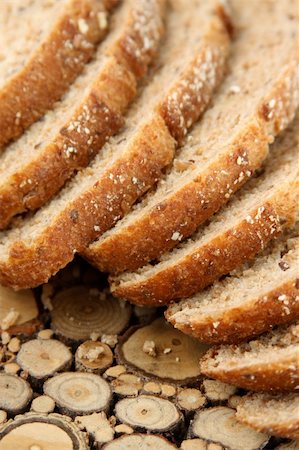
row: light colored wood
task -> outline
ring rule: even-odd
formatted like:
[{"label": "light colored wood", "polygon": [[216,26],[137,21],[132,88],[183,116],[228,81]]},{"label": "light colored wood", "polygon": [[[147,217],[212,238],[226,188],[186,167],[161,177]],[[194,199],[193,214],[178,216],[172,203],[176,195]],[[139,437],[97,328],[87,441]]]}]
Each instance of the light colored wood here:
[{"label": "light colored wood", "polygon": [[206,403],[206,399],[204,395],[202,394],[200,390],[193,388],[185,388],[187,389],[182,389],[178,391],[177,398],[177,403],[180,408],[181,409],[187,412],[193,411],[203,407]]},{"label": "light colored wood", "polygon": [[159,318],[147,326],[137,329],[133,328],[128,331],[120,341],[116,350],[116,355],[119,362],[139,373],[143,373],[148,377],[156,379],[180,383],[185,384],[200,377],[199,361],[202,356],[209,347],[187,336],[170,326],[163,318]]},{"label": "light colored wood", "polygon": [[27,371],[31,377],[38,380],[42,380],[54,374],[59,371],[66,370],[71,365],[72,359],[72,355],[69,349],[64,344],[57,340],[53,339],[45,340],[35,339],[26,342],[22,345],[20,350],[17,355],[17,362],[23,370]]},{"label": "light colored wood", "polygon": [[8,413],[15,414],[23,411],[26,407],[30,401],[32,397],[32,390],[30,386],[26,381],[19,377],[15,375],[0,373],[0,408],[8,412]]},{"label": "light colored wood", "polygon": [[4,287],[0,285],[0,330],[7,330],[13,334],[15,326],[23,324],[37,318],[38,314],[38,310],[36,302],[32,290],[24,290],[16,292],[11,289]]},{"label": "light colored wood", "polygon": [[120,334],[128,324],[131,314],[131,308],[129,304],[113,298],[106,292],[102,292],[97,289],[90,289],[84,286],[77,286],[59,292],[52,300],[53,309],[51,312],[51,328],[62,338],[79,341],[89,340],[92,333],[98,333],[100,336],[104,334]]},{"label": "light colored wood", "polygon": [[113,354],[109,346],[100,342],[89,340],[91,341],[86,341],[79,346],[77,350],[75,355],[75,359],[76,369],[79,371],[83,371],[96,373],[100,374],[104,372],[107,368],[111,366],[113,361]]},{"label": "light colored wood", "polygon": [[8,421],[0,430],[0,450],[89,450],[87,435],[81,432],[75,423],[71,422],[70,418],[57,414],[42,414],[33,412],[18,416],[13,420]]},{"label": "light colored wood", "polygon": [[181,444],[181,450],[223,450],[223,448],[220,444],[210,443],[201,439],[195,438],[197,439],[190,439],[184,440]]},{"label": "light colored wood", "polygon": [[75,422],[81,430],[85,430],[92,435],[93,439],[99,444],[103,444],[112,440],[114,436],[114,431],[112,426],[104,412],[94,413],[90,415],[80,416],[75,417]]},{"label": "light colored wood", "polygon": [[217,443],[226,448],[230,448],[236,450],[258,450],[264,447],[268,441],[269,438],[267,434],[260,433],[237,422],[235,415],[235,410],[221,406],[201,410],[197,413],[192,423],[191,422],[189,433],[190,437],[197,437],[209,442]]},{"label": "light colored wood", "polygon": [[120,376],[122,374],[126,372],[126,368],[122,365],[115,365],[106,370],[105,374],[104,372],[104,377],[107,378],[116,378]]},{"label": "light colored wood", "polygon": [[128,397],[137,396],[139,392],[142,388],[143,387],[143,383],[140,377],[135,376],[137,375],[124,373],[125,374],[122,374],[111,382],[111,386],[114,393],[122,397]]},{"label": "light colored wood", "polygon": [[53,412],[55,408],[55,404],[54,400],[50,397],[45,395],[43,395],[36,397],[32,402],[31,406],[31,410],[37,413],[51,413]]},{"label": "light colored wood", "polygon": [[44,384],[43,389],[45,394],[51,397],[55,401],[58,408],[61,412],[71,416],[75,416],[83,414],[90,414],[94,412],[106,411],[109,407],[111,399],[111,390],[109,384],[102,378],[98,375],[90,373],[80,372],[65,372],[48,379]]},{"label": "light colored wood", "polygon": [[116,403],[115,408],[115,415],[120,422],[130,426],[137,431],[144,431],[158,433],[168,433],[173,432],[181,425],[182,419],[182,413],[177,409],[175,405],[168,400],[153,396],[145,395],[141,395],[134,398],[125,398]]},{"label": "light colored wood", "polygon": [[107,444],[103,448],[103,450],[123,450],[127,449],[149,450],[172,450],[178,448],[172,444],[162,437],[153,435],[141,434],[134,434],[127,436],[123,436]]}]

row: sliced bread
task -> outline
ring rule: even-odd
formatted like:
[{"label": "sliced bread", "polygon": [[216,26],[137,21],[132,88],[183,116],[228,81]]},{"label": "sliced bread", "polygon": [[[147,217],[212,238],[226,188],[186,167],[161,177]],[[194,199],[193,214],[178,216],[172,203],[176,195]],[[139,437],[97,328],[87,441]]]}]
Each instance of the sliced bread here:
[{"label": "sliced bread", "polygon": [[270,252],[256,259],[252,266],[246,265],[242,270],[236,271],[222,281],[214,284],[211,288],[177,304],[170,305],[166,313],[166,317],[176,328],[205,342],[217,344],[226,343],[236,343],[269,330],[276,325],[290,322],[299,317],[299,239],[297,230],[297,236],[289,239],[287,235],[274,244]]},{"label": "sliced bread", "polygon": [[[164,65],[155,75],[127,116],[126,127],[122,133],[110,140],[88,168],[79,172],[63,190],[33,217],[24,220],[20,219],[12,230],[1,235],[0,279],[2,283],[18,288],[37,285],[45,281],[71,260],[76,252],[83,252],[87,245],[100,234],[108,229],[121,217],[126,213],[139,196],[153,185],[173,156],[176,142],[170,131],[179,139],[179,134],[196,119],[211,97],[214,88],[221,78],[229,43],[225,22],[218,1],[209,2],[194,0],[186,6],[185,1],[173,1],[175,7],[169,11],[167,22],[167,37],[158,59],[157,65]],[[169,109],[163,107],[168,105],[169,96],[171,100]],[[176,120],[176,113],[183,121]],[[190,100],[189,93],[196,100]],[[178,105],[175,100],[177,92]]]},{"label": "sliced bread", "polygon": [[255,340],[237,345],[224,345],[212,348],[208,351],[202,360],[201,365],[202,372],[206,375],[224,382],[235,385],[242,388],[258,391],[291,391],[299,388],[299,321],[295,324],[279,327]]},{"label": "sliced bread", "polygon": [[212,283],[217,279],[235,269],[261,251],[281,230],[282,224],[286,227],[295,222],[299,207],[298,200],[299,182],[298,175],[299,171],[298,158],[298,121],[296,120],[283,136],[273,147],[267,162],[264,173],[248,182],[244,188],[233,197],[229,204],[218,213],[212,217],[208,226],[202,226],[189,240],[182,243],[175,249],[163,255],[158,263],[154,265],[147,265],[135,272],[126,272],[112,278],[112,290],[116,296],[127,299],[135,304],[152,305],[166,304],[173,300],[189,297]]},{"label": "sliced bread", "polygon": [[9,145],[0,157],[0,229],[5,228],[13,216],[28,210],[36,210],[53,196],[76,170],[86,166],[111,135],[119,131],[124,122],[122,117],[128,106],[137,93],[137,80],[146,73],[146,68],[156,53],[163,30],[162,20],[164,13],[164,0],[141,0],[137,2],[129,0],[116,13],[111,22],[111,30],[109,36],[99,48],[93,61],[88,65],[83,73],[75,82],[61,101],[38,122],[31,126],[19,140]]},{"label": "sliced bread", "polygon": [[196,228],[220,208],[247,180],[262,163],[268,152],[267,144],[283,129],[293,117],[299,101],[298,42],[299,25],[295,2],[284,2],[256,1],[244,2],[236,0],[231,3],[236,17],[237,36],[232,48],[230,63],[230,73],[203,119],[192,131],[186,143],[175,160],[171,171],[158,186],[156,191],[146,196],[141,203],[112,229],[103,235],[88,248],[88,259],[103,272],[119,273],[125,270],[133,270],[150,261],[156,260],[164,252],[176,246],[179,242],[193,233]]},{"label": "sliced bread", "polygon": [[107,19],[112,8],[117,4],[119,0],[51,0],[47,1],[33,0],[1,0],[0,7],[0,148],[11,139],[17,138],[30,125],[41,117],[61,96],[65,92],[69,85],[82,70],[85,64],[91,57],[96,45],[105,35],[108,29]]},{"label": "sliced bread", "polygon": [[[279,394],[273,395],[266,393],[256,393],[254,394],[249,394],[242,399],[238,406],[236,415],[237,419],[243,423],[260,431],[273,435],[286,438],[299,439],[299,394]],[[279,446],[278,448],[282,450],[283,448],[288,449],[295,448],[299,448],[293,443],[294,446]]]}]

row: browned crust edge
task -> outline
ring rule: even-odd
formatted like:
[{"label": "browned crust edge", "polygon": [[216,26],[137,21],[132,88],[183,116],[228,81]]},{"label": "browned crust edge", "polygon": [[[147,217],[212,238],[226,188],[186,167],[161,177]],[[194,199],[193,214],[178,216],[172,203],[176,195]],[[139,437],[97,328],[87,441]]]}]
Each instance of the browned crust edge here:
[{"label": "browned crust edge", "polygon": [[265,432],[269,434],[281,437],[292,439],[299,439],[299,419],[290,419],[286,421],[274,422],[268,422],[269,419],[265,419],[266,424],[260,421],[257,422],[254,417],[251,417],[249,413],[246,412],[246,401],[252,397],[254,397],[259,394],[249,394],[241,400],[240,405],[238,405],[236,415],[237,420],[261,432]]},{"label": "browned crust edge", "polygon": [[[155,115],[151,121],[147,123],[131,144],[130,152],[132,156],[129,160],[125,155],[115,161],[93,186],[70,202],[46,229],[43,233],[27,246],[21,241],[15,241],[10,249],[10,254],[5,262],[0,262],[0,279],[2,284],[18,289],[31,286],[36,286],[45,282],[60,269],[73,259],[75,253],[80,252],[102,232],[113,226],[116,221],[124,215],[138,197],[161,176],[160,171],[169,161],[173,154],[173,140],[161,117]],[[136,183],[135,177],[137,171],[140,177]],[[150,168],[148,161],[152,162]]]},{"label": "browned crust edge", "polygon": [[[270,330],[273,326],[288,323],[299,317],[299,303],[298,299],[299,291],[295,279],[283,283],[268,293],[264,296],[256,298],[246,304],[233,307],[223,312],[221,317],[217,315],[214,321],[212,315],[203,320],[191,320],[185,323],[177,323],[172,316],[171,307],[166,311],[165,316],[168,321],[174,326],[183,332],[199,339],[204,342],[214,344],[228,343],[231,344],[238,343],[249,337],[253,337]],[[282,295],[286,296],[287,304],[277,299]],[[217,321],[217,325],[215,328],[215,321]]]},{"label": "browned crust edge", "polygon": [[[97,14],[101,11],[109,11],[116,5],[117,1],[72,0],[62,12],[54,27],[31,56],[21,71],[8,80],[0,92],[0,115],[1,119],[0,130],[0,147],[9,141],[18,137],[30,125],[41,117],[61,96],[75,78],[82,70],[86,62],[91,58],[97,44],[106,34],[109,29],[100,29]],[[84,18],[89,29],[85,35],[80,34],[78,23],[79,18]],[[66,44],[71,41],[72,46]]]},{"label": "browned crust edge", "polygon": [[[296,65],[293,61],[282,73],[279,79],[259,107],[256,116],[250,119],[243,130],[231,144],[227,152],[220,154],[216,161],[212,163],[206,174],[201,174],[151,209],[148,213],[136,217],[134,224],[125,227],[92,245],[94,263],[101,271],[117,274],[126,270],[132,271],[157,258],[163,253],[173,248],[178,242],[171,239],[173,232],[179,231],[182,240],[194,233],[195,229],[228,201],[228,197],[238,190],[248,179],[256,169],[260,167],[267,155],[269,136],[284,129],[294,116],[299,100],[298,95],[294,95],[298,86],[298,74],[296,70]],[[245,149],[247,153],[248,164],[244,166],[237,164],[238,156],[242,155]],[[276,105],[282,105],[281,109],[269,109],[269,99],[276,99]],[[226,196],[228,190],[226,185],[230,185],[231,192]],[[220,173],[224,166],[228,174]],[[199,200],[203,199],[203,205]]]},{"label": "browned crust edge", "polygon": [[280,361],[271,364],[268,362],[247,366],[244,364],[239,368],[233,366],[228,363],[228,369],[222,369],[218,367],[209,368],[209,362],[217,353],[217,347],[209,350],[203,358],[201,364],[201,369],[204,375],[246,389],[257,391],[274,391],[283,392],[294,391],[298,385],[299,378],[298,373],[298,355],[293,352],[293,355],[281,357]]},{"label": "browned crust edge", "polygon": [[[39,156],[11,175],[6,184],[0,187],[0,229],[4,229],[14,215],[29,210],[34,210],[40,207],[56,193],[77,169],[87,166],[93,157],[101,148],[110,136],[118,132],[124,123],[123,115],[129,105],[136,95],[138,77],[135,73],[138,61],[136,57],[132,67],[131,57],[126,58],[126,51],[121,52],[125,41],[129,41],[134,47],[136,54],[140,54],[139,62],[141,72],[145,72],[146,62],[150,62],[147,54],[142,53],[143,40],[140,33],[134,26],[139,19],[140,10],[135,11],[133,7],[128,16],[127,24],[123,33],[108,49],[109,58],[104,67],[94,81],[89,92],[72,116],[62,127],[54,139],[40,152]],[[153,58],[163,31],[161,24],[161,17],[158,15],[151,19],[156,20],[159,33],[155,34],[151,54]],[[157,13],[159,9],[163,12],[159,0],[152,0],[153,12]]]},{"label": "browned crust edge", "polygon": [[111,288],[113,295],[126,299],[133,303],[141,305],[164,305],[175,299],[187,298],[211,284],[222,275],[226,274],[253,257],[266,246],[269,241],[277,236],[281,230],[279,222],[279,216],[272,202],[267,201],[251,212],[252,220],[248,221],[244,218],[239,223],[220,235],[215,237],[209,242],[187,255],[181,260],[149,277],[145,281],[118,284],[118,278],[111,277]]}]

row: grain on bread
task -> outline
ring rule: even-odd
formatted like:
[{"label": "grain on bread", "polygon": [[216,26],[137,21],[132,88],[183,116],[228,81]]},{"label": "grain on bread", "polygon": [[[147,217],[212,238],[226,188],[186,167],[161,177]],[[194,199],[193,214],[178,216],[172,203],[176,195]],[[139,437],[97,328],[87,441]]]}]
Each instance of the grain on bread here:
[{"label": "grain on bread", "polygon": [[158,259],[162,253],[176,246],[179,242],[192,234],[196,228],[220,208],[243,185],[266,158],[268,151],[268,144],[292,119],[299,102],[298,41],[298,14],[290,17],[289,12],[295,8],[295,4],[291,2],[258,2],[254,0],[249,2],[235,1],[232,5],[237,34],[233,44],[229,64],[230,73],[214,98],[213,105],[205,114],[202,120],[189,135],[186,143],[175,160],[172,169],[158,185],[156,190],[145,197],[132,212],[90,246],[88,250],[88,259],[102,271],[115,274],[127,270],[135,270],[150,261]]},{"label": "grain on bread", "polygon": [[87,65],[82,75],[76,80],[62,100],[38,122],[32,125],[22,137],[7,147],[0,157],[0,229],[5,228],[13,216],[29,210],[35,210],[44,204],[59,190],[75,171],[88,165],[91,160],[100,150],[110,136],[118,132],[124,123],[123,116],[129,104],[137,94],[137,85],[139,78],[145,74],[148,66],[155,56],[163,32],[164,0],[139,1],[127,0],[112,18],[109,36],[98,49],[93,61]]},{"label": "grain on bread", "polygon": [[119,0],[53,0],[45,2],[38,0],[2,0],[0,6],[0,40],[1,44],[0,73],[0,148],[9,141],[18,137],[30,125],[41,117],[62,95],[67,89],[70,84],[82,70],[86,62],[91,58],[97,43],[106,35],[108,28],[108,18],[113,7],[117,4]]},{"label": "grain on bread", "polygon": [[[33,217],[18,221],[12,230],[2,235],[2,243],[8,247],[2,254],[7,260],[1,268],[1,282],[15,287],[34,286],[45,281],[71,260],[76,252],[80,252],[101,233],[113,226],[116,221],[125,214],[140,195],[152,186],[161,175],[162,170],[172,159],[176,142],[167,125],[171,121],[173,133],[178,135],[196,119],[211,97],[214,88],[221,78],[229,43],[226,27],[226,23],[218,12],[219,1],[208,2],[194,0],[187,9],[185,2],[173,2],[177,7],[169,11],[166,41],[161,49],[157,64],[162,66],[153,77],[129,112],[123,132],[109,141],[88,168],[79,172],[51,202],[36,213]],[[167,104],[170,96],[171,100],[167,115],[162,107]],[[196,101],[190,101],[190,90]],[[173,93],[178,93],[177,106]],[[183,121],[176,121],[177,112]],[[186,81],[185,97],[182,89]]]},{"label": "grain on bread", "polygon": [[133,303],[147,305],[168,304],[170,301],[188,297],[208,286],[223,275],[227,274],[258,254],[282,229],[291,226],[295,223],[299,208],[298,199],[299,184],[298,173],[298,123],[296,119],[285,133],[273,146],[266,164],[264,173],[248,182],[231,200],[229,204],[211,218],[208,226],[203,226],[188,240],[182,243],[175,249],[164,254],[154,266],[149,264],[134,272],[127,272],[111,278],[112,284],[111,288],[116,296],[127,299]]},{"label": "grain on bread", "polygon": [[204,375],[247,389],[255,391],[294,391],[298,389],[299,379],[299,323],[298,321],[291,325],[278,327],[254,340],[236,345],[224,345],[217,347],[212,347],[206,354],[202,360],[201,365],[201,369]]},{"label": "grain on bread", "polygon": [[[236,416],[238,420],[245,424],[258,430],[275,436],[293,439],[299,439],[299,394],[297,393],[271,395],[267,393],[256,393],[254,394],[249,394],[243,398],[237,408]],[[283,445],[276,448],[284,448]],[[294,444],[294,450],[297,448]]]},{"label": "grain on bread", "polygon": [[273,326],[290,322],[299,317],[299,238],[297,229],[294,233],[285,235],[274,244],[271,249],[265,251],[263,255],[257,258],[251,266],[247,264],[241,269],[234,272],[208,289],[190,298],[169,306],[165,316],[176,328],[205,342],[216,344],[229,343],[236,343],[270,330]]}]

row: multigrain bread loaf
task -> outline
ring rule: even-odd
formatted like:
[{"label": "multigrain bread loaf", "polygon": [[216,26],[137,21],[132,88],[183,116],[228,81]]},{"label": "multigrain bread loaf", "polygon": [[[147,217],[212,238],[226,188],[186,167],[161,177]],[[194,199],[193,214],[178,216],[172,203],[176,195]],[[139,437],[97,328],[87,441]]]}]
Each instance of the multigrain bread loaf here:
[{"label": "multigrain bread loaf", "polygon": [[271,250],[257,259],[249,268],[247,264],[243,269],[236,271],[223,280],[215,284],[209,289],[198,294],[193,297],[170,306],[166,312],[166,317],[176,328],[205,342],[216,344],[227,343],[236,343],[269,330],[276,325],[290,322],[299,317],[299,240],[297,228],[294,236],[288,234],[274,244]]},{"label": "multigrain bread loaf", "polygon": [[218,1],[209,2],[194,0],[187,7],[184,1],[174,1],[175,8],[169,11],[167,38],[156,63],[164,66],[153,78],[127,117],[125,130],[119,135],[106,144],[102,151],[88,168],[78,173],[68,185],[47,205],[38,211],[35,216],[19,221],[12,230],[1,235],[1,246],[0,278],[2,283],[18,288],[37,285],[45,281],[73,258],[76,252],[80,252],[101,233],[105,231],[127,212],[137,198],[151,186],[161,175],[161,171],[172,159],[176,142],[174,136],[179,141],[180,137],[198,116],[210,99],[214,88],[220,81],[229,44],[229,40],[226,28],[226,17]]},{"label": "multigrain bread loaf", "polygon": [[37,209],[53,196],[76,170],[86,166],[111,135],[116,133],[124,123],[123,115],[132,99],[136,96],[138,79],[145,74],[148,66],[155,55],[163,32],[162,20],[164,15],[165,0],[141,0],[137,2],[129,0],[114,15],[109,36],[99,48],[93,61],[85,69],[82,75],[77,79],[63,99],[37,123],[31,126],[19,140],[8,146],[0,158],[0,229],[6,228],[12,216],[25,211]]},{"label": "multigrain bread loaf", "polygon": [[[238,420],[247,425],[254,428],[259,431],[265,432],[271,435],[287,438],[295,439],[299,439],[299,394],[294,393],[290,394],[279,394],[273,395],[266,393],[257,393],[253,394],[249,394],[242,399],[237,408],[236,416]],[[283,446],[277,448],[283,449]],[[294,444],[294,449],[297,448]]]},{"label": "multigrain bread loaf", "polygon": [[125,270],[133,270],[152,260],[156,260],[164,252],[176,246],[179,242],[193,233],[198,226],[219,209],[252,174],[261,165],[267,154],[267,142],[272,141],[276,134],[282,130],[292,118],[299,101],[298,44],[298,11],[294,2],[251,1],[247,3],[237,0],[232,2],[237,32],[236,41],[232,47],[232,53],[230,61],[230,73],[215,97],[212,108],[208,110],[203,119],[189,135],[186,143],[175,160],[171,171],[158,186],[157,190],[146,196],[131,213],[89,247],[88,259],[103,272],[119,273]]},{"label": "multigrain bread loaf", "polygon": [[299,379],[299,323],[298,321],[291,325],[279,327],[255,340],[237,345],[223,345],[219,347],[214,347],[208,350],[201,363],[201,369],[203,374],[227,383],[247,389],[258,391],[292,391],[298,389]]},{"label": "multigrain bread loaf", "polygon": [[298,159],[298,130],[299,126],[297,118],[285,133],[273,146],[266,164],[264,173],[248,182],[244,188],[233,197],[229,204],[218,213],[212,217],[208,226],[203,226],[187,241],[162,256],[160,262],[155,265],[147,265],[135,272],[127,272],[112,278],[112,290],[115,295],[137,304],[150,305],[166,304],[173,300],[189,297],[209,285],[222,276],[237,268],[262,250],[282,229],[294,224],[299,208],[298,199],[299,183],[298,174],[299,170]]},{"label": "multigrain bread loaf", "polygon": [[117,4],[119,0],[51,0],[47,1],[33,0],[1,0],[0,7],[0,147],[12,139],[17,137],[31,124],[37,120],[58,100],[91,57],[96,45],[105,35],[107,31],[107,19],[112,8]]}]

